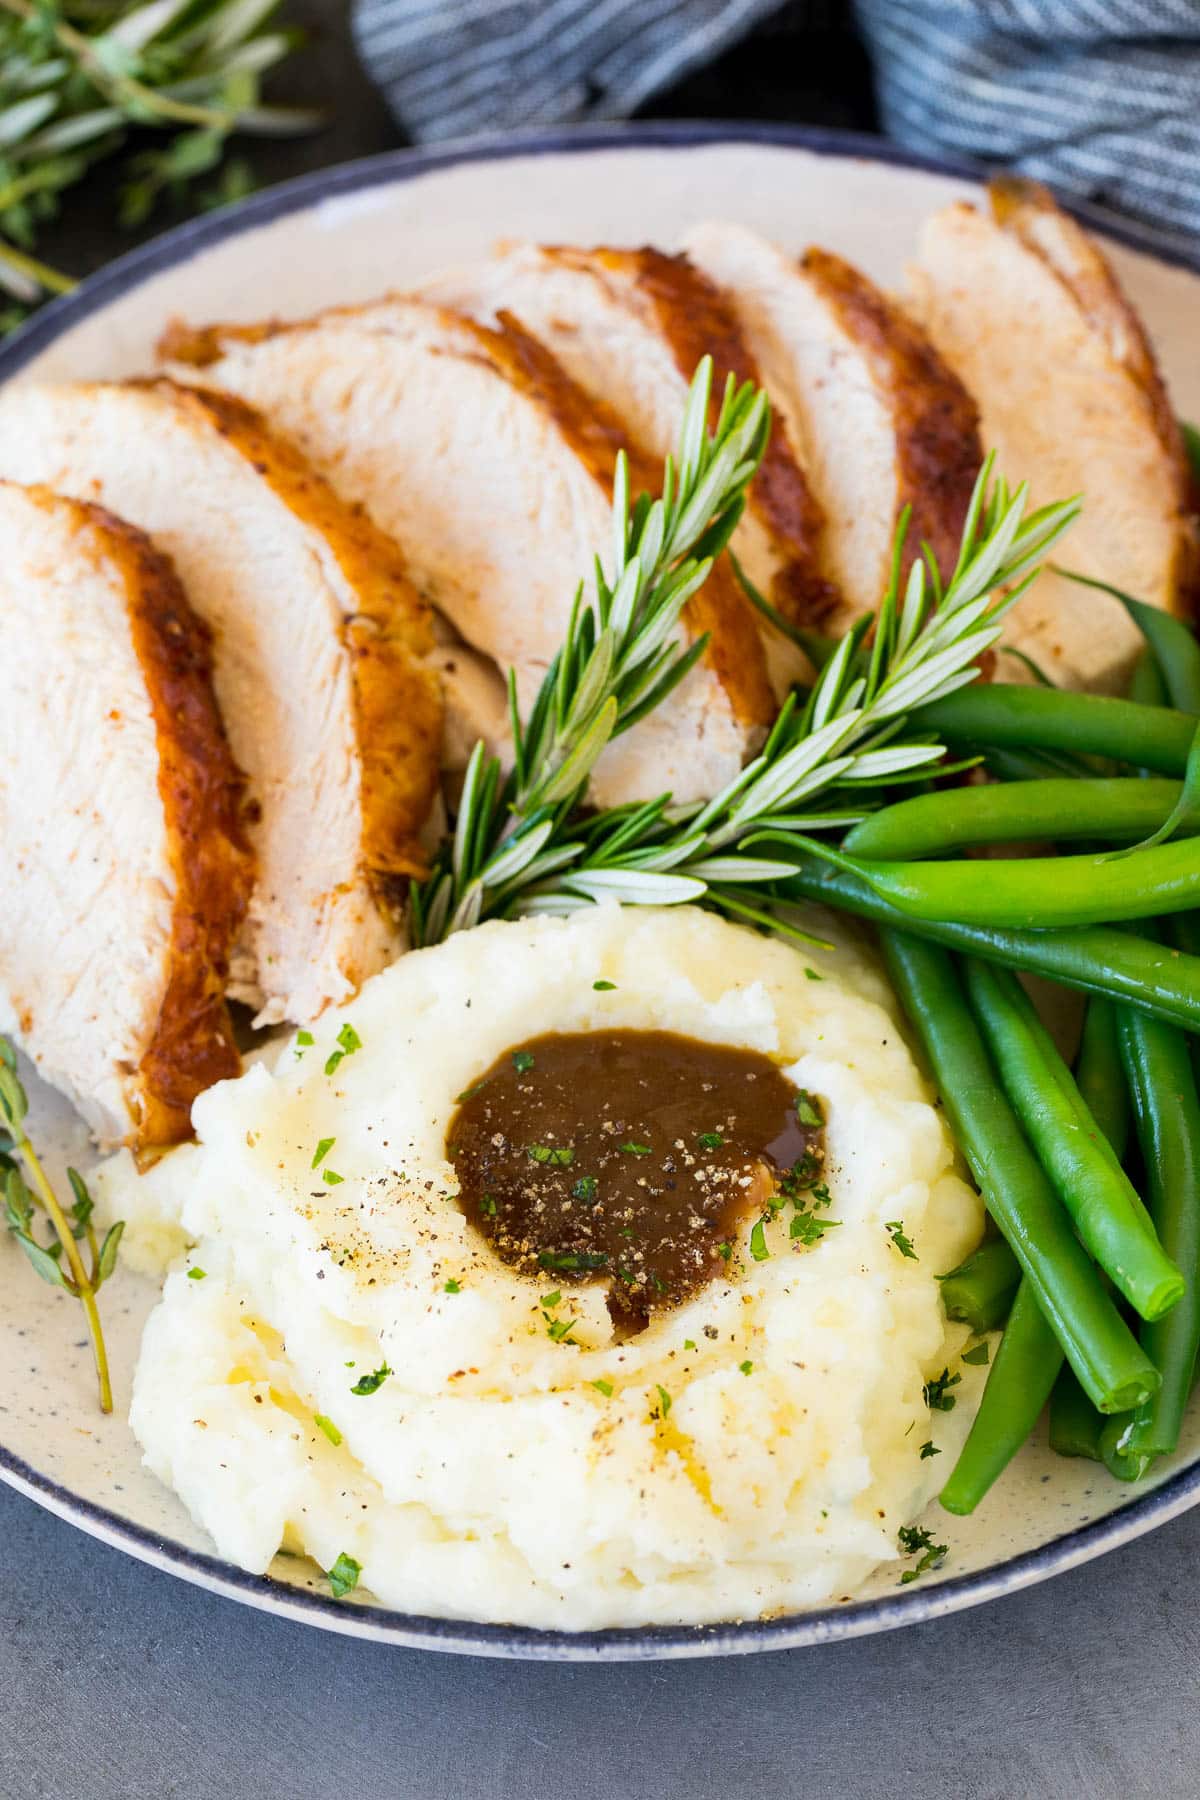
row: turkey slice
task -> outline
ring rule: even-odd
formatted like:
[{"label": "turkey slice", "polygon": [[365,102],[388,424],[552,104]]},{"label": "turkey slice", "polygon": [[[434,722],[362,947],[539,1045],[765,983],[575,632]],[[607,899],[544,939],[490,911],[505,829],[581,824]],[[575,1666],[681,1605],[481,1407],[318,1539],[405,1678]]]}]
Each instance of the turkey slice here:
[{"label": "turkey slice", "polygon": [[[1036,505],[1081,493],[1084,511],[1057,555],[1059,562],[1172,612],[1185,612],[1194,569],[1195,527],[1187,509],[1188,477],[1179,434],[1146,334],[1101,252],[1041,188],[1009,180],[993,187],[988,211],[960,203],[931,216],[923,229],[910,275],[911,310],[981,404],[983,437],[1012,481],[1027,479]],[[1142,639],[1119,603],[1045,571],[1012,615],[1007,639],[1036,659],[1053,679],[1067,685],[1113,691],[1123,688]]]},{"label": "turkey slice", "polygon": [[[625,436],[613,414],[576,387],[549,352],[509,320],[494,330],[439,306],[398,297],[361,309],[338,310],[297,326],[172,328],[162,348],[174,367],[247,398],[299,444],[345,498],[361,503],[399,543],[422,591],[473,647],[517,672],[519,703],[527,709],[563,637],[578,584],[610,550],[612,475]],[[687,636],[712,633],[706,657],[662,707],[605,751],[593,775],[592,796],[601,805],[672,791],[679,800],[706,797],[734,777],[772,715],[773,703],[753,614],[726,583],[714,578],[689,603],[683,619]],[[633,489],[657,486],[662,471],[632,456]]]},{"label": "turkey slice", "polygon": [[877,608],[888,586],[897,523],[904,507],[912,507],[904,567],[927,542],[944,572],[953,569],[970,495],[982,461],[975,404],[963,385],[916,326],[864,275],[828,251],[812,248],[798,260],[740,225],[712,223],[695,228],[685,240],[688,253],[728,294],[772,396],[786,419],[827,521],[822,543],[826,571],[842,592],[844,607],[833,623],[840,630],[862,613]]},{"label": "turkey slice", "polygon": [[394,544],[337,496],[301,457],[241,401],[158,380],[143,384],[17,385],[0,395],[0,476],[39,481],[77,498],[97,501],[141,527],[171,556],[193,605],[215,634],[215,690],[235,756],[248,775],[252,836],[259,872],[229,991],[259,1008],[259,1022],[302,1021],[345,999],[405,946],[401,907],[408,878],[423,867],[420,832],[435,799],[441,721],[436,676],[421,660],[433,640],[426,612],[408,582]]},{"label": "turkey slice", "polygon": [[254,865],[242,828],[243,783],[226,740],[211,687],[211,642],[169,562],[142,534],[100,509],[33,488],[0,481],[0,576],[5,624],[5,699],[0,711],[0,824],[8,889],[0,906],[0,1028],[16,1037],[45,1079],[71,1098],[103,1145],[160,1146],[187,1135],[191,1100],[202,1089],[241,1070],[223,997],[230,950],[246,910]]}]

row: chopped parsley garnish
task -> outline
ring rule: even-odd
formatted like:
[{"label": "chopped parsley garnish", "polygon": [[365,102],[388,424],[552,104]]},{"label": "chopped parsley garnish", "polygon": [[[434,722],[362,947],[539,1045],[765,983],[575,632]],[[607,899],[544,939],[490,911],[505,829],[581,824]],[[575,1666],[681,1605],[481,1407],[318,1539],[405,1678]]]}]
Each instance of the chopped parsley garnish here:
[{"label": "chopped parsley garnish", "polygon": [[335,1448],[342,1443],[342,1434],[333,1421],[323,1414],[315,1414],[314,1423],[323,1433]]},{"label": "chopped parsley garnish", "polygon": [[485,1077],[471,1085],[456,1096],[455,1104],[460,1105],[475,1097],[487,1084],[487,1078]]},{"label": "chopped parsley garnish", "polygon": [[481,1212],[488,1217],[496,1216],[497,1208],[494,1195],[485,1192],[481,1197],[480,1206]]},{"label": "chopped parsley garnish", "polygon": [[335,1137],[327,1137],[319,1141],[312,1159],[311,1168],[315,1170],[322,1162],[336,1141]]},{"label": "chopped parsley garnish", "polygon": [[649,1156],[652,1152],[650,1145],[629,1141],[620,1145],[620,1150],[624,1153],[639,1157]]},{"label": "chopped parsley garnish", "polygon": [[798,1120],[802,1125],[812,1128],[822,1127],[825,1123],[825,1117],[820,1102],[805,1090],[800,1089],[795,1097],[794,1106]]},{"label": "chopped parsley garnish", "polygon": [[671,1409],[671,1397],[665,1388],[660,1384],[656,1384],[656,1390],[659,1397],[660,1407],[660,1417],[665,1420]]},{"label": "chopped parsley garnish", "polygon": [[745,1376],[749,1376],[753,1371],[754,1365],[752,1361],[748,1359],[739,1364],[739,1370]]},{"label": "chopped parsley garnish", "polygon": [[919,1456],[921,1460],[929,1459],[942,1452],[935,1446],[931,1440],[927,1440],[920,1448]]},{"label": "chopped parsley garnish", "polygon": [[752,1258],[756,1261],[760,1262],[768,1259],[770,1254],[766,1244],[765,1237],[764,1221],[760,1218],[755,1222],[750,1235],[749,1245]]},{"label": "chopped parsley garnish", "polygon": [[361,1563],[343,1551],[327,1573],[333,1597],[341,1599],[354,1590],[362,1572]]},{"label": "chopped parsley garnish", "polygon": [[331,1169],[327,1168],[323,1171],[323,1179],[326,1184],[332,1186],[341,1184],[344,1178],[341,1174]]},{"label": "chopped parsley garnish", "polygon": [[684,1340],[683,1347],[686,1350],[697,1351],[697,1345],[695,1341],[689,1338],[689,1339]]},{"label": "chopped parsley garnish", "polygon": [[919,1260],[911,1241],[906,1235],[903,1228],[903,1221],[898,1220],[885,1223],[885,1228],[889,1234],[894,1245],[904,1258],[914,1260]]},{"label": "chopped parsley garnish", "polygon": [[385,1363],[376,1370],[363,1375],[351,1388],[351,1393],[357,1396],[366,1396],[374,1394],[394,1371]]},{"label": "chopped parsley garnish", "polygon": [[315,1040],[311,1031],[302,1028],[296,1035],[296,1046],[293,1051],[294,1058],[299,1059],[303,1056],[305,1049],[312,1046]]},{"label": "chopped parsley garnish", "polygon": [[535,1163],[555,1167],[566,1167],[573,1163],[575,1151],[571,1146],[554,1146],[539,1144],[526,1145],[526,1155]]},{"label": "chopped parsley garnish", "polygon": [[983,1366],[989,1363],[989,1346],[986,1340],[961,1353],[961,1359],[963,1363],[975,1366]]},{"label": "chopped parsley garnish", "polygon": [[957,1373],[951,1376],[945,1367],[940,1375],[925,1385],[924,1394],[926,1404],[933,1410],[948,1412],[954,1409],[957,1398],[946,1390],[961,1382],[961,1375]]},{"label": "chopped parsley garnish", "polygon": [[699,1135],[698,1140],[700,1147],[706,1150],[715,1150],[724,1146],[725,1140],[722,1134],[718,1132],[707,1132]]},{"label": "chopped parsley garnish", "polygon": [[806,978],[812,981],[821,981],[823,978],[819,973],[807,965],[804,970]]},{"label": "chopped parsley garnish", "polygon": [[607,1267],[609,1260],[608,1254],[601,1252],[540,1252],[537,1259],[540,1267],[547,1271],[572,1273],[598,1270]]},{"label": "chopped parsley garnish", "polygon": [[729,1262],[733,1254],[733,1245],[729,1242],[722,1242],[717,1245],[718,1252],[724,1261]]},{"label": "chopped parsley garnish", "polygon": [[613,1392],[613,1384],[602,1378],[597,1378],[591,1382],[591,1385],[605,1397],[608,1398],[612,1396]]},{"label": "chopped parsley garnish", "polygon": [[547,1319],[547,1334],[551,1340],[557,1343],[571,1341],[570,1337],[575,1321],[567,1319]]},{"label": "chopped parsley garnish", "polygon": [[898,1535],[899,1546],[905,1555],[920,1555],[916,1566],[901,1575],[900,1584],[905,1585],[917,1579],[928,1570],[938,1568],[948,1553],[948,1545],[935,1543],[930,1532],[925,1528],[906,1526],[900,1528]]},{"label": "chopped parsley garnish", "polygon": [[559,1304],[562,1298],[561,1291],[555,1289],[555,1291],[543,1297],[541,1304],[545,1308],[553,1308]]},{"label": "chopped parsley garnish", "polygon": [[571,1197],[590,1203],[596,1199],[598,1182],[595,1176],[586,1175],[577,1179],[571,1189]]},{"label": "chopped parsley garnish", "polygon": [[797,1211],[790,1222],[789,1237],[793,1241],[798,1241],[806,1247],[811,1247],[820,1241],[826,1231],[837,1227],[841,1222],[820,1218],[808,1211]]},{"label": "chopped parsley garnish", "polygon": [[535,1066],[535,1059],[534,1054],[526,1050],[520,1050],[513,1053],[511,1058],[514,1068],[518,1074],[526,1073]]},{"label": "chopped parsley garnish", "polygon": [[462,1291],[461,1283],[456,1278],[450,1278],[444,1285],[444,1291],[448,1294],[455,1295]]},{"label": "chopped parsley garnish", "polygon": [[195,1281],[204,1280],[207,1276],[207,1272],[198,1266],[191,1266],[187,1272],[187,1279]]},{"label": "chopped parsley garnish", "polygon": [[346,1021],[339,1030],[336,1041],[340,1048],[332,1052],[326,1061],[324,1071],[326,1075],[332,1075],[346,1056],[362,1048],[362,1042],[352,1025]]},{"label": "chopped parsley garnish", "polygon": [[594,991],[602,992],[607,991],[615,991],[617,984],[604,979],[598,979],[592,983]]}]

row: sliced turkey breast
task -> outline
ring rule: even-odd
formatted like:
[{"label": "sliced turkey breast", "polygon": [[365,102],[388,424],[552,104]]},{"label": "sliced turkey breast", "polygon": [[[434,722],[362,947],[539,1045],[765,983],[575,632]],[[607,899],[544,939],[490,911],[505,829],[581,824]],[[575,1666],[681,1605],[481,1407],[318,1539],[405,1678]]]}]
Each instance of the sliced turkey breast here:
[{"label": "sliced turkey breast", "polygon": [[[704,354],[713,356],[715,371],[712,406],[714,424],[728,375],[758,382],[759,372],[728,299],[689,260],[653,249],[583,249],[519,245],[482,264],[443,276],[424,290],[428,297],[499,324],[511,316],[551,350],[568,375],[597,403],[613,408],[631,441],[659,463],[675,449],[691,377]],[[785,421],[776,413],[768,447],[733,544],[752,579],[784,615],[799,624],[818,625],[832,612],[838,597],[818,566],[823,514],[794,455]]]},{"label": "sliced turkey breast", "polygon": [[[612,474],[624,437],[616,418],[574,384],[549,352],[509,320],[495,330],[431,304],[396,297],[359,311],[332,312],[301,326],[173,328],[162,346],[169,359],[257,405],[304,449],[346,498],[361,503],[401,545],[418,586],[472,646],[517,672],[520,703],[527,706],[561,641],[578,583],[609,550]],[[689,635],[712,632],[707,656],[662,708],[606,750],[593,776],[592,796],[603,805],[672,790],[678,799],[704,798],[733,777],[773,711],[754,615],[727,583],[713,579],[690,601],[683,620]],[[646,466],[635,450],[630,459],[634,487],[656,487],[660,470]]]},{"label": "sliced turkey breast", "polygon": [[7,884],[0,910],[0,1027],[17,1038],[45,1078],[71,1098],[103,1145],[158,1146],[186,1136],[193,1096],[241,1069],[223,997],[229,954],[245,913],[254,864],[242,828],[242,778],[230,752],[211,687],[211,643],[168,560],[140,533],[96,507],[0,481],[0,578],[5,624],[5,696],[0,712],[0,824]]},{"label": "sliced turkey breast", "polygon": [[[1184,610],[1193,569],[1194,525],[1187,512],[1188,480],[1179,432],[1145,333],[1102,253],[1044,191],[1031,183],[1007,181],[993,187],[989,211],[958,203],[927,220],[910,275],[911,309],[981,404],[984,439],[1011,480],[1028,479],[1035,504],[1082,493],[1084,511],[1057,556],[1061,563],[1171,611]],[[1119,604],[1045,571],[1012,616],[1008,637],[1062,683],[1111,690],[1122,688],[1141,639]]]},{"label": "sliced turkey breast", "polygon": [[363,515],[346,506],[300,456],[238,400],[161,381],[147,384],[10,387],[0,398],[0,475],[38,480],[80,498],[97,500],[146,529],[174,561],[194,606],[215,633],[215,688],[235,756],[249,778],[252,840],[260,867],[245,934],[234,961],[230,993],[259,1007],[260,1022],[303,1021],[350,994],[404,946],[399,900],[404,882],[423,866],[419,834],[435,798],[441,718],[436,678],[421,659],[433,640],[425,610],[407,581],[395,547]]},{"label": "sliced turkey breast", "polygon": [[922,539],[930,544],[943,568],[953,568],[971,491],[982,460],[977,411],[967,390],[916,326],[862,274],[829,252],[813,248],[797,260],[743,227],[713,222],[694,229],[685,241],[688,254],[728,294],[774,401],[786,420],[827,523],[821,542],[825,569],[845,600],[836,628],[879,604],[888,583],[896,524],[905,505],[912,507],[905,562],[917,556]]}]

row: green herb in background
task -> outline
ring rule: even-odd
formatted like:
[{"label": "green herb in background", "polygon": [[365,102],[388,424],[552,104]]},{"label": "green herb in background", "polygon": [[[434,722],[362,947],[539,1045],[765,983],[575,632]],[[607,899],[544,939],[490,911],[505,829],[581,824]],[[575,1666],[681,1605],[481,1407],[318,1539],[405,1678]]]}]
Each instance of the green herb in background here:
[{"label": "green herb in background", "polygon": [[[142,225],[165,195],[207,208],[242,198],[254,184],[245,159],[224,160],[231,134],[284,135],[312,130],[323,116],[309,109],[261,104],[261,77],[301,42],[295,30],[268,28],[280,0],[153,0],[132,6],[119,0],[0,0],[0,287],[13,301],[0,309],[0,331],[9,330],[46,294],[67,292],[73,279],[37,259],[38,230],[59,214],[61,197],[97,163],[126,149],[117,205],[118,222],[131,229]],[[192,185],[206,175],[215,179],[201,189]]]}]

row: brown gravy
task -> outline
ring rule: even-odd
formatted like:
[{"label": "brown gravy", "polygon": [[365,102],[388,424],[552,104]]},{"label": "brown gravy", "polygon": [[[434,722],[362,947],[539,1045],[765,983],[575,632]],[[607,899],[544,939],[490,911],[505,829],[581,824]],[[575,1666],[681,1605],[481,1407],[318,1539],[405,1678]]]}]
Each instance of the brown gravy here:
[{"label": "brown gravy", "polygon": [[447,1133],[447,1154],[458,1172],[462,1208],[505,1261],[530,1273],[607,1282],[613,1318],[628,1325],[644,1323],[649,1313],[678,1303],[728,1268],[733,1242],[748,1219],[764,1210],[779,1181],[795,1170],[811,1189],[824,1158],[821,1103],[797,1090],[767,1056],[659,1031],[618,1030],[534,1038],[506,1053],[463,1095]]}]

